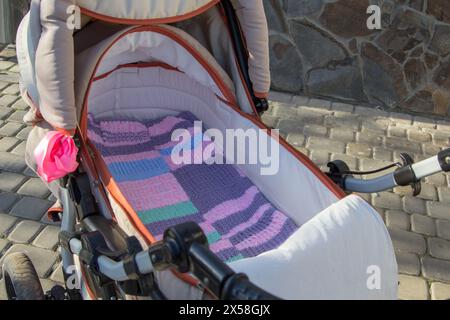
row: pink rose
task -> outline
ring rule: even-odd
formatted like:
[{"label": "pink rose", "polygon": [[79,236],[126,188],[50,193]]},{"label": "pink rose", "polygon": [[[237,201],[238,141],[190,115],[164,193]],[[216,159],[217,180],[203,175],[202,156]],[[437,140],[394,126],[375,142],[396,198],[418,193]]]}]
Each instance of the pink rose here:
[{"label": "pink rose", "polygon": [[50,131],[46,135],[36,148],[34,154],[37,164],[37,168],[38,174],[42,177],[44,181],[49,182],[59,179],[76,170],[78,166],[77,158],[78,149],[76,146],[72,137],[58,131]]}]

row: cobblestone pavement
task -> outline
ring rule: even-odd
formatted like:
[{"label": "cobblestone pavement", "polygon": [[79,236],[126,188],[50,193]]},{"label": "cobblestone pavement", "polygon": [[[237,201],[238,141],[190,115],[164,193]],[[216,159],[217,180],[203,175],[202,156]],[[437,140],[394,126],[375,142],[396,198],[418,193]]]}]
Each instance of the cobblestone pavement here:
[{"label": "cobblestone pavement", "polygon": [[[390,113],[375,109],[273,92],[271,108],[263,120],[270,126],[277,127],[290,143],[310,157],[315,163],[324,168],[328,161],[338,159],[346,160],[353,169],[370,170],[397,161],[401,152],[408,152],[417,160],[433,155],[449,145],[450,131],[450,120],[411,116],[403,113]],[[13,46],[8,46],[0,52],[0,265],[5,254],[20,251],[27,252],[35,264],[45,289],[62,280],[61,265],[57,250],[57,239],[58,227],[46,220],[45,213],[54,200],[41,182],[26,166],[23,155],[27,136],[30,128],[24,125],[21,120],[28,107],[19,99],[18,70]],[[390,192],[363,196],[377,208],[388,226],[396,251],[400,274],[399,299],[450,299],[450,175],[438,174],[423,182],[421,195],[412,198],[409,188],[398,188]]]}]

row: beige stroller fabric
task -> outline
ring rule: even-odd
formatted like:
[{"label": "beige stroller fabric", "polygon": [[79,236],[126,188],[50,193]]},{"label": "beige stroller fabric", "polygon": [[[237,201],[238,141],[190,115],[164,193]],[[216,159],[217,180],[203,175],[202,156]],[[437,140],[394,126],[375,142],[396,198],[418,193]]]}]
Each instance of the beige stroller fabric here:
[{"label": "beige stroller fabric", "polygon": [[[207,8],[218,1],[195,1],[191,0],[175,1],[111,1],[99,0],[95,1],[57,0],[40,0],[40,16],[42,31],[36,52],[36,84],[39,95],[39,101],[33,101],[38,107],[43,119],[56,128],[72,131],[77,127],[74,86],[74,46],[73,37],[74,31],[67,27],[68,12],[71,13],[71,6],[75,4],[80,6],[83,13],[88,12],[96,17],[95,13],[112,18],[127,18],[127,23],[134,19],[149,19],[183,17],[190,13],[199,13],[201,8]],[[270,87],[270,79],[267,24],[262,0],[249,1],[241,0],[234,0],[233,4],[239,17],[249,53],[249,61],[250,75],[256,95],[260,97],[266,97]],[[37,121],[38,114],[32,111],[31,121]],[[87,20],[83,19],[84,25]]]}]

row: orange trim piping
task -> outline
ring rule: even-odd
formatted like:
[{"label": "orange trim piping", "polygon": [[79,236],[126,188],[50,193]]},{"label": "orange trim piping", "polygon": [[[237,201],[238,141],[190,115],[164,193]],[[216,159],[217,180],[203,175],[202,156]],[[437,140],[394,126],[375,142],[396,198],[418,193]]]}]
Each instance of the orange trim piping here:
[{"label": "orange trim piping", "polygon": [[132,25],[140,25],[163,24],[167,24],[189,19],[199,15],[205,12],[216,5],[221,0],[213,0],[203,6],[198,8],[195,10],[185,14],[176,16],[163,18],[145,19],[135,19],[119,18],[106,15],[84,8],[80,9],[81,13],[90,17],[107,22],[119,24]]}]

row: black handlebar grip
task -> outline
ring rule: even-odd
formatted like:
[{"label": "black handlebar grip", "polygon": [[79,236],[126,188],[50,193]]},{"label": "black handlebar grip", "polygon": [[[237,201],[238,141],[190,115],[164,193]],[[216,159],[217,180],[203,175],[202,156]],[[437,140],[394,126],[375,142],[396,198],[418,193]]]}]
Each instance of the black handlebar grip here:
[{"label": "black handlebar grip", "polygon": [[222,291],[221,299],[228,300],[279,300],[281,299],[271,294],[260,288],[251,282],[245,274],[239,273],[233,275],[227,279]]}]

